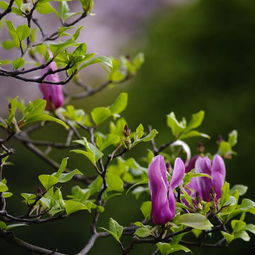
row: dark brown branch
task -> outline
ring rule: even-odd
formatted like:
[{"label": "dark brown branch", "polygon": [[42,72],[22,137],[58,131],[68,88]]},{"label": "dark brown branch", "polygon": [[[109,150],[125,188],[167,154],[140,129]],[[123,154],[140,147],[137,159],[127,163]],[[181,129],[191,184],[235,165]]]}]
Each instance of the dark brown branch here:
[{"label": "dark brown branch", "polygon": [[81,145],[77,144],[71,144],[67,143],[67,144],[60,143],[48,141],[46,141],[32,140],[19,135],[17,135],[16,138],[22,142],[30,143],[34,145],[43,146],[48,146],[60,149],[63,149],[81,147]]},{"label": "dark brown branch", "polygon": [[[49,157],[39,149],[31,143],[23,142],[24,145],[35,154],[45,162],[47,163],[55,169],[58,170],[60,166],[58,163]],[[74,178],[79,181],[84,182],[82,183],[89,184],[90,182],[90,180],[85,177],[86,176],[80,175],[75,175]],[[71,170],[66,169],[67,172]]]},{"label": "dark brown branch", "polygon": [[32,252],[36,254],[47,255],[65,255],[65,254],[52,250],[47,249],[31,244],[24,241],[16,237],[12,232],[2,231],[0,229],[0,238],[4,239],[7,242],[24,249],[28,251]]},{"label": "dark brown branch", "polygon": [[0,14],[0,20],[9,13],[11,12],[12,6],[14,2],[14,0],[10,0],[9,4],[6,10],[1,13]]},{"label": "dark brown branch", "polygon": [[[83,85],[79,82],[78,81],[79,85],[77,86],[83,87],[85,90],[85,92],[81,93],[74,94],[69,96],[70,99],[79,99],[88,97],[93,95],[101,91],[111,84],[118,84],[123,83],[131,78],[131,76],[128,76],[123,79],[123,80],[116,82],[111,81],[107,81],[103,83],[99,86],[97,88],[93,89],[89,86],[87,85]],[[76,83],[77,85],[77,82]]]}]

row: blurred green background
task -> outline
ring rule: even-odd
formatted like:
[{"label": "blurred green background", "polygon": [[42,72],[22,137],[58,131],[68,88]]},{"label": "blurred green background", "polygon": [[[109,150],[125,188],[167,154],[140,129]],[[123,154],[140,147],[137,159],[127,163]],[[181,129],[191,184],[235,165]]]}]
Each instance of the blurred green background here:
[{"label": "blurred green background", "polygon": [[[228,133],[234,129],[238,129],[239,135],[238,145],[234,148],[238,154],[231,160],[226,160],[227,170],[227,179],[232,185],[240,183],[249,186],[247,197],[254,199],[255,195],[254,183],[255,175],[253,153],[255,149],[255,98],[255,4],[254,0],[200,0],[182,4],[173,9],[164,9],[150,20],[144,32],[145,43],[142,49],[136,37],[132,48],[126,46],[125,50],[131,51],[144,51],[146,58],[146,62],[135,80],[126,89],[129,93],[129,106],[124,115],[128,121],[131,128],[137,126],[141,121],[144,125],[149,124],[160,131],[159,141],[164,142],[170,140],[170,132],[166,125],[166,115],[173,110],[179,119],[184,116],[188,118],[193,113],[202,109],[206,111],[206,118],[200,130],[210,134],[212,139],[208,141],[203,140],[207,151],[216,152],[217,148],[216,140],[219,134],[226,138]],[[75,217],[59,222],[25,228],[16,229],[17,235],[36,244],[50,248],[61,247],[61,251],[71,254],[80,250],[88,236],[88,223],[91,215],[85,213],[80,213]],[[10,168],[7,172],[11,189],[20,192],[34,192],[38,183],[34,183],[39,171],[50,169],[33,155],[15,144],[17,150],[15,167]],[[112,217],[124,225],[141,217],[139,209],[139,204],[146,196],[137,201],[130,195],[123,197],[117,197],[110,201],[102,218],[101,223]],[[192,254],[238,254],[242,252],[248,254],[255,254],[254,236],[249,243],[237,240],[227,248],[213,249],[194,249]],[[120,254],[120,250],[116,242],[109,239],[102,239],[90,254]],[[90,102],[103,102],[110,103],[119,90],[115,89],[110,96],[109,91],[90,99],[84,106],[86,110],[91,107]],[[13,247],[0,240],[1,254],[5,255],[14,254],[24,255],[29,253]],[[145,245],[138,247],[130,254],[151,254],[153,247]],[[17,196],[10,200],[10,211],[15,214],[22,212],[23,206],[17,207]],[[72,156],[72,162],[82,169],[83,165],[79,157]],[[194,153],[197,140],[190,138]],[[29,180],[25,180],[24,176],[32,169]],[[59,159],[63,156],[62,152],[55,152]],[[142,146],[141,151],[137,151],[137,156],[145,152]],[[51,136],[59,134],[57,129]],[[84,104],[79,101],[79,106]]]}]

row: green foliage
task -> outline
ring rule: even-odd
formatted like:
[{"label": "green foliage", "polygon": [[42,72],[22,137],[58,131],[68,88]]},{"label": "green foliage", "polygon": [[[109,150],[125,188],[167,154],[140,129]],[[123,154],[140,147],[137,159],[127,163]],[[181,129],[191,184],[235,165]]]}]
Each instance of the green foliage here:
[{"label": "green foliage", "polygon": [[72,152],[84,155],[86,157],[95,165],[96,165],[96,163],[103,155],[103,153],[95,146],[91,143],[90,144],[84,136],[83,140],[76,140],[75,142],[80,144],[84,146],[85,148],[85,150],[74,150],[70,151]]},{"label": "green foliage", "polygon": [[[28,212],[23,216],[13,216],[8,214],[4,203],[6,198],[11,196],[5,179],[0,179],[1,214],[0,229],[3,236],[10,232],[12,228],[58,220],[68,217],[77,212],[84,211],[88,214],[93,212],[91,229],[92,235],[90,240],[108,236],[108,232],[119,243],[123,232],[133,238],[133,242],[127,249],[137,244],[150,242],[156,245],[161,254],[169,254],[180,251],[190,252],[190,250],[181,244],[186,242],[186,234],[191,233],[203,244],[206,237],[213,236],[215,232],[222,235],[228,244],[237,239],[250,240],[249,234],[255,234],[255,225],[247,223],[246,214],[255,214],[255,201],[239,198],[247,192],[247,186],[239,184],[231,188],[229,183],[225,182],[220,200],[216,200],[214,190],[212,190],[212,201],[202,201],[199,195],[191,197],[189,184],[192,178],[207,178],[211,180],[211,176],[192,171],[186,173],[182,184],[173,191],[176,199],[176,214],[174,219],[161,226],[151,226],[152,221],[151,217],[152,203],[149,199],[148,171],[147,167],[155,155],[162,154],[167,160],[169,173],[168,179],[172,174],[171,164],[176,157],[183,157],[183,149],[189,159],[190,146],[182,141],[188,138],[195,137],[210,137],[196,129],[202,125],[205,113],[201,110],[192,115],[190,121],[176,119],[174,111],[167,115],[167,125],[170,129],[173,137],[182,146],[181,150],[174,148],[173,142],[169,141],[160,145],[155,141],[159,132],[155,129],[149,128],[148,133],[140,120],[134,124],[125,120],[121,115],[128,105],[128,93],[121,93],[112,105],[96,107],[89,112],[82,109],[77,109],[71,104],[51,112],[45,111],[46,101],[39,99],[26,104],[16,98],[10,100],[9,115],[4,119],[0,118],[0,125],[8,137],[0,140],[1,170],[8,165],[7,158],[14,152],[7,148],[12,137],[19,139],[46,162],[57,168],[57,160],[52,158],[61,151],[51,153],[50,148],[73,149],[70,151],[85,156],[84,166],[87,171],[85,175],[77,169],[71,170],[67,168],[68,157],[63,158],[56,172],[45,174],[39,174],[38,178],[41,184],[36,193],[20,193]],[[78,41],[83,26],[76,26],[77,22],[92,13],[94,0],[80,0],[80,12],[72,12],[72,5],[67,1],[58,0],[57,2],[46,0],[29,2],[20,0],[15,0],[10,12],[27,21],[18,27],[9,19],[0,22],[6,27],[10,39],[1,43],[2,49],[13,49],[20,52],[19,57],[13,60],[0,60],[0,65],[7,69],[0,69],[0,75],[27,80],[28,74],[45,68],[45,64],[55,62],[59,70],[66,74],[67,80],[72,79],[85,92],[78,94],[77,98],[88,97],[109,86],[116,86],[134,76],[144,63],[144,55],[140,52],[133,58],[127,56],[116,59],[98,55],[88,51],[86,43]],[[106,232],[98,232],[98,219],[107,207],[107,202],[114,197],[120,195],[125,199],[125,192],[139,199],[142,221],[131,222],[126,228],[110,217],[108,229],[100,228]],[[63,142],[30,140],[30,134],[23,126],[37,130],[35,123],[41,128],[48,120],[64,126],[67,139]],[[100,86],[90,87],[80,81],[79,72],[94,64],[100,64],[107,73],[107,81]],[[56,15],[62,24],[53,34],[44,34],[33,15],[34,11],[38,18],[42,15]],[[228,136],[228,140],[218,139],[218,154],[230,159],[235,153],[233,149],[237,142],[237,131],[233,130]],[[141,145],[143,154],[140,162],[136,148],[141,143],[148,143]],[[216,153],[210,153],[204,148],[199,148],[199,153],[210,157]],[[9,4],[5,1],[0,1],[0,10],[7,10]],[[147,72],[148,77],[155,74],[160,76],[163,68],[157,68],[157,72]],[[63,183],[72,190],[66,197]],[[70,93],[65,99],[69,100],[77,96]],[[170,72],[166,75],[171,79],[177,72]],[[79,181],[80,185],[74,184],[70,180]],[[173,101],[168,98],[163,103]],[[125,246],[120,245],[125,254]],[[18,223],[9,224],[11,220]],[[182,100],[186,108],[186,100]],[[197,100],[192,100],[193,106]],[[164,130],[159,128],[160,134]],[[40,147],[47,147],[46,151]],[[141,95],[146,96],[147,91]]]},{"label": "green foliage", "polygon": [[173,136],[177,139],[184,139],[192,137],[200,136],[202,137],[209,138],[209,136],[194,129],[198,127],[202,124],[204,117],[204,111],[200,111],[192,115],[192,117],[189,123],[187,125],[186,119],[184,118],[180,121],[177,120],[174,113],[172,111],[171,113],[167,115],[167,124],[170,129],[171,129],[172,133]]},{"label": "green foliage", "polygon": [[175,223],[180,224],[197,229],[202,230],[206,230],[211,229],[212,225],[213,226],[207,218],[206,216],[196,213],[192,213],[188,214],[184,214],[175,218]]},{"label": "green foliage", "polygon": [[160,251],[161,254],[163,255],[167,255],[178,251],[191,252],[191,250],[184,246],[179,244],[173,244],[163,243],[159,242],[158,244],[157,242],[157,246]]},{"label": "green foliage", "polygon": [[114,239],[120,243],[120,237],[121,237],[123,232],[123,228],[122,226],[118,224],[118,222],[111,218],[110,217],[109,224],[109,229],[101,228],[106,231],[114,237]]},{"label": "green foliage", "polygon": [[[14,131],[19,131],[23,126],[36,122],[48,121],[52,121],[57,123],[60,124],[67,129],[68,127],[63,121],[57,118],[56,118],[45,112],[46,102],[46,101],[42,99],[38,99],[30,102],[26,105],[22,102],[17,99],[19,98],[14,98],[9,101],[10,105],[9,110],[9,114],[7,118],[4,122],[4,126],[9,128],[13,130]],[[22,116],[18,116],[18,112],[20,115]]]}]

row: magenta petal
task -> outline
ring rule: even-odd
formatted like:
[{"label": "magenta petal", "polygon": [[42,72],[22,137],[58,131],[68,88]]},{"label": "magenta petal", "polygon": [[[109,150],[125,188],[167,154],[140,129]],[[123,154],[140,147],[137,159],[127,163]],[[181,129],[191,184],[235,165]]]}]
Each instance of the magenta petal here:
[{"label": "magenta petal", "polygon": [[[55,85],[46,83],[42,83],[38,85],[40,89],[43,94],[44,98],[47,102],[47,103],[46,109],[55,109],[60,107],[64,105],[64,96],[63,92],[62,87],[61,85]],[[53,73],[55,74],[49,74],[43,79],[51,82],[56,82],[56,83],[60,81],[59,77],[57,73]],[[51,62],[47,67],[43,69],[42,74],[42,75],[49,71],[50,69],[54,71],[55,70],[57,69],[56,64],[55,62]]]},{"label": "magenta petal", "polygon": [[170,184],[171,188],[174,189],[179,186],[182,182],[184,177],[185,171],[185,166],[181,158],[176,158],[175,162],[174,167],[172,178]]},{"label": "magenta petal", "polygon": [[169,208],[170,214],[170,218],[169,220],[173,219],[176,213],[176,201],[173,190],[170,188],[168,192]]},{"label": "magenta petal", "polygon": [[166,169],[165,162],[163,157],[159,155],[155,157],[149,166],[148,172],[149,182],[149,186],[151,194],[152,206],[152,210],[151,214],[153,222],[157,224],[163,225],[171,219],[172,215],[170,211],[168,196],[168,184],[166,176]]},{"label": "magenta petal", "polygon": [[211,175],[213,179],[213,187],[216,194],[216,198],[218,199],[221,197],[222,191],[222,187],[224,183],[225,179],[226,171],[224,162],[222,158],[218,155],[216,155],[213,160],[212,167],[212,173]]},{"label": "magenta petal", "polygon": [[[211,195],[210,195],[212,187],[212,181],[210,178],[206,177],[199,177],[198,180],[198,190],[197,190],[201,198],[205,201],[210,201],[211,199]],[[197,174],[198,173],[202,173],[206,174],[211,175],[211,162],[209,158],[207,157],[199,157],[196,162],[195,166]]]},{"label": "magenta petal", "polygon": [[200,155],[195,155],[197,156],[192,157],[188,163],[185,168],[185,171],[186,173],[191,171],[191,170],[195,168],[195,163],[199,156]]}]

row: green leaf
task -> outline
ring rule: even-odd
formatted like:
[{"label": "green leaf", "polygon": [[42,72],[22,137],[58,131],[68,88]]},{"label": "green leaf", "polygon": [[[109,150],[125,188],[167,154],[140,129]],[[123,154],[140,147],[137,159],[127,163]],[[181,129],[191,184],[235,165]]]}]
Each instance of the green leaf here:
[{"label": "green leaf", "polygon": [[39,175],[39,177],[38,177],[41,183],[46,190],[50,189],[53,186],[57,183],[58,183],[58,178],[54,176],[50,175],[42,174],[44,175]]},{"label": "green leaf", "polygon": [[18,46],[16,44],[14,41],[9,41],[7,40],[2,42],[2,47],[7,50],[11,49]]},{"label": "green leaf", "polygon": [[229,132],[228,138],[228,142],[232,147],[237,144],[238,134],[237,130],[233,130],[230,134]]},{"label": "green leaf", "polygon": [[20,41],[22,41],[28,38],[30,34],[30,28],[25,24],[18,26],[16,30]]},{"label": "green leaf", "polygon": [[92,0],[80,0],[81,3],[84,10],[85,11],[88,13],[90,13],[92,10],[94,5],[94,1]]},{"label": "green leaf", "polygon": [[241,204],[239,208],[240,209],[244,211],[246,211],[250,209],[255,207],[255,202],[249,199],[243,199]]},{"label": "green leaf", "polygon": [[23,66],[24,66],[25,62],[24,58],[19,58],[15,60],[14,60],[12,64],[12,65],[14,69],[18,69]]},{"label": "green leaf", "polygon": [[26,124],[35,122],[44,121],[50,121],[55,122],[61,125],[66,129],[69,129],[68,125],[66,123],[59,119],[47,114],[36,114],[32,116],[26,120]]},{"label": "green leaf", "polygon": [[184,214],[176,217],[175,222],[175,223],[180,224],[191,227],[196,229],[205,230],[209,230],[213,226],[207,218],[207,217],[198,213],[192,213],[188,214]]},{"label": "green leaf", "polygon": [[224,182],[224,184],[222,188],[222,195],[220,201],[220,205],[221,207],[228,201],[230,196],[229,192],[230,190],[230,186],[228,182]]},{"label": "green leaf", "polygon": [[122,236],[123,230],[124,229],[120,224],[119,226],[118,222],[111,218],[110,217],[109,224],[109,229],[101,228],[103,229],[113,236],[120,244],[120,237]]},{"label": "green leaf", "polygon": [[84,174],[77,169],[74,170],[68,173],[62,173],[59,177],[59,178],[58,182],[63,183],[70,181],[75,175],[82,175]]},{"label": "green leaf", "polygon": [[105,137],[107,138],[102,138],[101,136],[97,136],[96,142],[97,140],[97,145],[102,152],[105,148],[106,148],[111,145],[115,145],[119,143],[120,143],[120,136],[114,134],[110,134]]},{"label": "green leaf", "polygon": [[89,189],[91,194],[92,195],[100,191],[102,186],[103,181],[102,180],[101,176],[99,176],[89,185]]},{"label": "green leaf", "polygon": [[83,203],[76,201],[72,200],[69,200],[65,201],[65,208],[67,215],[69,215],[75,212],[82,210],[86,210],[88,209],[87,206],[86,207]]},{"label": "green leaf", "polygon": [[7,228],[7,226],[5,222],[1,221],[0,222],[0,230],[6,230]]},{"label": "green leaf", "polygon": [[167,115],[167,126],[170,127],[172,132],[173,136],[177,138],[185,129],[186,127],[186,122],[184,118],[180,123],[176,118],[174,112],[171,112],[171,113]]},{"label": "green leaf", "polygon": [[132,62],[136,69],[137,70],[141,67],[144,62],[144,55],[143,53],[139,53],[133,58]]},{"label": "green leaf", "polygon": [[79,71],[90,65],[100,63],[104,64],[104,66],[111,69],[112,67],[112,59],[107,57],[101,56],[99,57],[95,57],[95,58],[88,61],[83,64],[79,69]]},{"label": "green leaf", "polygon": [[235,239],[238,238],[240,238],[245,241],[248,242],[250,241],[250,237],[248,233],[245,231],[241,231],[236,233],[235,234]]},{"label": "green leaf", "polygon": [[246,226],[246,230],[251,232],[251,233],[255,234],[255,225],[253,224],[247,224]]},{"label": "green leaf", "polygon": [[59,178],[61,174],[65,171],[67,164],[67,160],[68,162],[69,157],[65,157],[67,158],[62,159],[60,166],[57,172],[54,176],[58,178]]},{"label": "green leaf", "polygon": [[4,1],[0,1],[0,7],[2,10],[6,10],[8,7],[8,3]]},{"label": "green leaf", "polygon": [[137,229],[134,234],[139,237],[142,238],[143,238],[147,237],[151,235],[151,230],[149,228],[145,227],[141,227]]},{"label": "green leaf", "polygon": [[12,22],[13,21],[9,21],[7,20],[6,22],[8,30],[10,35],[13,40],[13,43],[14,47],[19,47],[20,45],[20,43],[18,35],[16,30]]},{"label": "green leaf", "polygon": [[104,155],[97,147],[92,144],[88,142],[86,138],[83,138],[83,140],[80,140],[74,141],[81,144],[85,146],[86,151],[82,150],[71,150],[71,152],[72,152],[84,155],[86,157],[95,165],[98,160]]},{"label": "green leaf", "polygon": [[142,138],[138,139],[135,140],[132,144],[133,147],[142,142],[148,142],[152,140],[158,133],[159,132],[155,129],[153,129],[149,134]]},{"label": "green leaf", "polygon": [[12,196],[14,194],[10,192],[3,192],[2,194],[3,198],[8,198]]},{"label": "green leaf", "polygon": [[180,135],[179,139],[185,139],[193,137],[203,137],[209,139],[210,139],[210,136],[204,133],[202,133],[196,130],[191,130],[193,131],[190,131],[186,133],[186,132]]},{"label": "green leaf", "polygon": [[1,181],[0,182],[0,192],[4,192],[8,191],[8,188],[6,184]]},{"label": "green leaf", "polygon": [[235,191],[237,191],[239,194],[241,196],[245,194],[247,192],[248,188],[247,186],[238,184],[239,185],[235,185],[231,188],[230,192],[231,194]]},{"label": "green leaf", "polygon": [[192,115],[192,117],[188,125],[187,124],[187,129],[186,127],[185,132],[190,131],[188,130],[194,129],[198,127],[202,124],[204,117],[205,113],[204,111],[200,111]]},{"label": "green leaf", "polygon": [[231,226],[234,232],[239,232],[245,230],[246,226],[246,223],[244,221],[238,220],[232,220],[231,222]]},{"label": "green leaf", "polygon": [[36,11],[40,13],[41,14],[47,14],[45,15],[52,13],[56,13],[54,14],[58,15],[58,13],[49,2],[45,2],[41,1],[36,5]]},{"label": "green leaf", "polygon": [[234,238],[234,235],[228,233],[223,231],[221,231],[221,233],[226,240],[228,244],[233,240],[234,240],[235,236]]},{"label": "green leaf", "polygon": [[97,107],[93,109],[91,113],[92,118],[96,125],[98,125],[102,123],[112,115],[111,110],[109,108],[105,107]]},{"label": "green leaf", "polygon": [[107,189],[107,191],[122,191],[124,190],[123,186],[123,182],[121,178],[117,175],[110,172],[109,171],[106,175]]},{"label": "green leaf", "polygon": [[188,172],[185,176],[183,180],[184,185],[186,185],[192,180],[190,179],[197,177],[195,178],[200,177],[206,177],[210,179],[212,179],[212,177],[210,175],[201,173],[195,173],[191,171],[192,172]]},{"label": "green leaf", "polygon": [[20,7],[21,9],[22,4],[22,0],[14,0],[14,1],[19,9]]},{"label": "green leaf", "polygon": [[126,106],[127,108],[128,100],[128,94],[126,93],[121,93],[115,101],[110,107],[110,110],[112,114],[118,114],[125,110]]},{"label": "green leaf", "polygon": [[150,218],[152,205],[151,201],[146,201],[144,202],[143,202],[140,208],[141,211],[145,219],[149,219]]},{"label": "green leaf", "polygon": [[191,250],[184,246],[179,244],[171,244],[159,242],[159,243],[156,244],[162,255],[167,255],[178,251],[191,252]]},{"label": "green leaf", "polygon": [[34,203],[35,200],[37,196],[35,194],[25,193],[21,193],[21,195],[24,199],[24,202],[29,205]]}]

